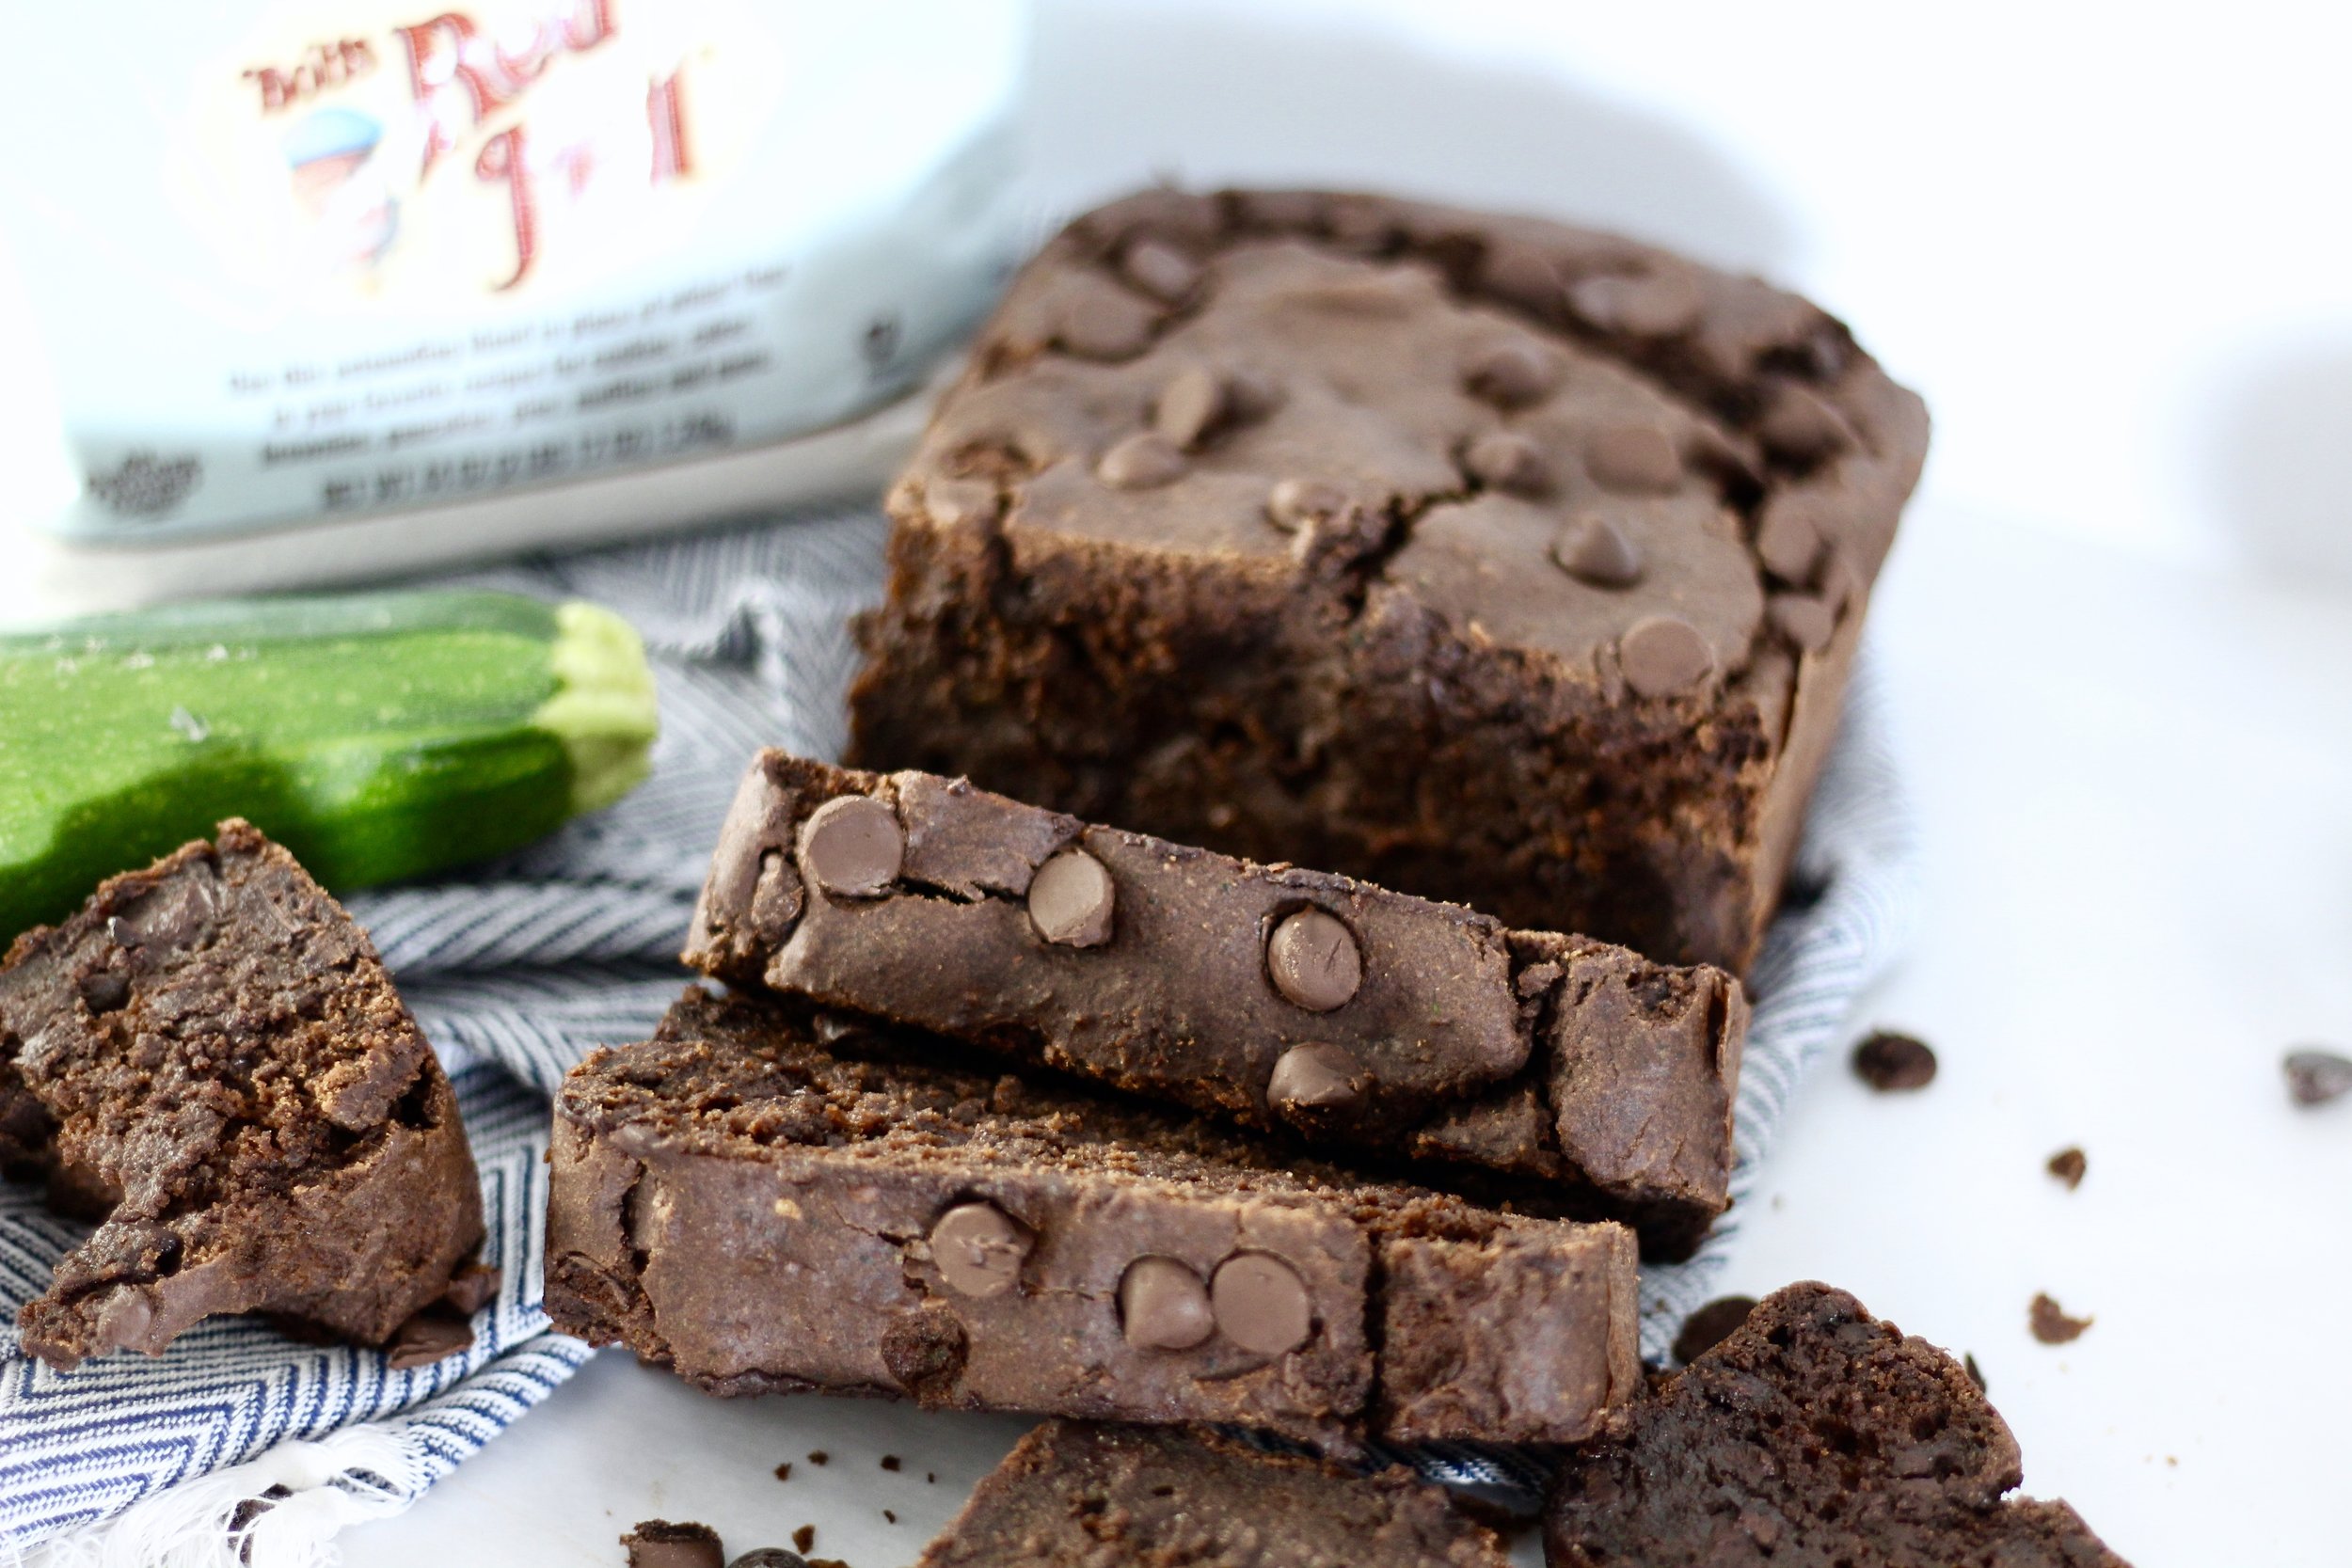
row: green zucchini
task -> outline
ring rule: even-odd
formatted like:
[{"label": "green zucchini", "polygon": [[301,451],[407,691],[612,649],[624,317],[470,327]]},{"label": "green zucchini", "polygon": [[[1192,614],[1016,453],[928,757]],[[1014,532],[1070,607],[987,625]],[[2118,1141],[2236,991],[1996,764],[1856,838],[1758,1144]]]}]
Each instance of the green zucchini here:
[{"label": "green zucchini", "polygon": [[287,847],[327,887],[346,890],[424,874],[515,848],[619,798],[645,776],[657,724],[653,684],[636,631],[612,612],[584,602],[556,604],[489,591],[412,591],[206,602],[77,621],[37,631],[0,634],[0,947],[24,928],[66,914],[104,877],[145,863],[239,815]]}]

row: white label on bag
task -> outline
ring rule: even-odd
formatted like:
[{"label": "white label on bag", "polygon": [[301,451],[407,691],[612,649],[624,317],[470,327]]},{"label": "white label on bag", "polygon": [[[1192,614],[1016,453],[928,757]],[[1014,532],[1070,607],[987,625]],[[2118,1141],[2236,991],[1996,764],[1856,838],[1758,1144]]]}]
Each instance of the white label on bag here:
[{"label": "white label on bag", "polygon": [[71,58],[103,27],[121,104],[97,116],[87,81],[60,71],[0,113],[0,120],[92,125],[9,170],[9,242],[50,352],[79,499],[49,526],[84,540],[163,540],[417,505],[776,440],[834,423],[906,389],[988,303],[1013,253],[1009,115],[1019,73],[1020,8],[1009,0],[897,0],[887,7],[772,0],[342,0],[261,7],[241,31],[150,5],[14,24],[25,58]]}]

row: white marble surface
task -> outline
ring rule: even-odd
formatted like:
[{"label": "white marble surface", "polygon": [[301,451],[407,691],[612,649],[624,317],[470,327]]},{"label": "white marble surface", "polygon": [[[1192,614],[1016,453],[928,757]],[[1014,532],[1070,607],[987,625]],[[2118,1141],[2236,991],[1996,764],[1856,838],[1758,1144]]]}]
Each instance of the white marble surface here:
[{"label": "white marble surface", "polygon": [[[1939,1050],[1939,1079],[1915,1097],[1875,1097],[1833,1065],[1801,1095],[1724,1284],[1753,1294],[1804,1276],[1837,1282],[1909,1329],[1976,1356],[2026,1450],[2028,1489],[2069,1497],[2137,1568],[2328,1568],[2344,1561],[2340,1507],[2352,1362],[2339,1353],[2352,1267],[2352,1102],[2298,1112],[2285,1096],[2278,1057],[2297,1040],[2352,1040],[2352,599],[2137,561],[2113,548],[1929,501],[1914,512],[1871,615],[1926,837],[1930,911],[1915,953],[1854,1020],[1913,1029]],[[814,1397],[720,1402],[609,1354],[405,1516],[346,1533],[353,1568],[403,1568],[432,1557],[618,1568],[617,1533],[646,1516],[702,1518],[741,1550],[815,1524],[818,1552],[869,1568],[907,1563],[1023,1425]],[[2095,1324],[2073,1345],[2046,1348],[2027,1335],[2026,1304],[2042,1290]],[[2089,1177],[2072,1193],[2042,1172],[2046,1156],[2071,1144],[2088,1150]]]}]

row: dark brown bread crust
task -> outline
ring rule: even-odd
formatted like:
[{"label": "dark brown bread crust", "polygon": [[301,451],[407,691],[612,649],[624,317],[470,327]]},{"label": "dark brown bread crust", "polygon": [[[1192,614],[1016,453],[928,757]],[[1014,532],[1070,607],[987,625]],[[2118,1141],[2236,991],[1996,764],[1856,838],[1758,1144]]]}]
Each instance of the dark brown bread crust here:
[{"label": "dark brown bread crust", "polygon": [[[1604,1407],[1637,1386],[1633,1237],[1621,1227],[1529,1219],[1414,1188],[1366,1183],[1223,1130],[1084,1090],[942,1066],[922,1041],[791,1006],[688,993],[652,1042],[595,1053],[570,1075],[557,1107],[548,1243],[547,1306],[558,1327],[601,1343],[618,1341],[716,1394],[807,1389],[914,1399],[932,1405],[1162,1422],[1200,1420],[1256,1426],[1336,1450],[1374,1434],[1396,1440],[1568,1441],[1596,1430]],[[1177,1280],[1176,1299],[1132,1295],[1129,1274],[1145,1258]],[[1188,1309],[1198,1326],[1172,1344],[1143,1342],[1146,1313],[1181,1324]],[[1002,1239],[994,1255],[946,1239],[976,1215]],[[1273,1314],[1252,1307],[1251,1275],[1274,1287]],[[1284,1309],[1296,1312],[1295,1333],[1259,1339]]]},{"label": "dark brown bread crust", "polygon": [[[927,774],[862,774],[770,751],[754,760],[723,832],[684,956],[710,975],[880,1016],[1302,1139],[1539,1214],[1618,1218],[1638,1225],[1650,1256],[1685,1256],[1728,1202],[1732,1107],[1748,1009],[1738,982],[1719,970],[1658,966],[1622,948],[1552,933],[1511,932],[1487,916],[1293,866],[1262,866],[1054,814]],[[1310,911],[1347,951],[1342,990],[1296,1001],[1276,961],[1285,927]],[[863,818],[877,855],[872,876],[822,866],[820,828],[845,800],[878,805]],[[1081,930],[1067,907],[1041,910],[1047,867],[1075,863],[1089,878]],[[1315,1075],[1299,1092],[1301,1059]]]},{"label": "dark brown bread crust", "polygon": [[245,822],[232,820],[145,870],[111,878],[71,920],[21,936],[0,967],[0,1167],[47,1180],[53,1204],[103,1220],[94,1235],[59,1263],[52,1288],[19,1314],[26,1349],[60,1369],[121,1347],[157,1353],[199,1319],[219,1313],[268,1312],[362,1344],[379,1344],[443,1291],[483,1235],[479,1187],[451,1086],[364,935],[288,854]]},{"label": "dark brown bread crust", "polygon": [[1629,242],[1551,224],[1353,195],[1159,192],[1121,201],[1073,223],[1019,277],[889,502],[895,521],[889,601],[861,629],[869,662],[853,690],[854,762],[961,775],[1025,800],[1263,861],[1297,861],[1489,911],[1512,926],[1579,930],[1673,961],[1744,970],[1756,955],[1837,716],[1866,600],[1926,451],[1926,415],[1824,313],[1794,297]]},{"label": "dark brown bread crust", "polygon": [[1957,1360],[1870,1316],[1851,1295],[1819,1284],[1798,1284],[1764,1300],[1740,1329],[1612,1418],[1605,1434],[1565,1462],[1547,1515],[1546,1556],[1550,1568],[1826,1568],[1865,1562],[1879,1568],[2127,1568],[2064,1503],[2004,1498],[2023,1480],[2018,1449],[2010,1431]]},{"label": "dark brown bread crust", "polygon": [[977,1487],[957,1517],[926,1549],[915,1568],[1104,1568],[1109,1564],[1182,1564],[1185,1568],[1502,1568],[1507,1560],[1493,1532],[1466,1517],[1440,1490],[1398,1466],[1365,1477],[1313,1460],[1263,1453],[1207,1430],[1136,1427],[1054,1420],[1033,1429]]}]

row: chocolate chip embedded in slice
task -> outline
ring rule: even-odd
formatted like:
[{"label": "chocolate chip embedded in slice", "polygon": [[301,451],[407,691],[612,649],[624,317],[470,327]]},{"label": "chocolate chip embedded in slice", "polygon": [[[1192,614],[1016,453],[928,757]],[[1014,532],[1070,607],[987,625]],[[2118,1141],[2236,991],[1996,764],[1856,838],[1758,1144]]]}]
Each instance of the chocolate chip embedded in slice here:
[{"label": "chocolate chip embedded in slice", "polygon": [[995,484],[984,480],[968,478],[941,478],[929,481],[923,488],[922,499],[925,513],[942,527],[961,527],[993,519],[1001,508]]},{"label": "chocolate chip embedded in slice", "polygon": [[1232,1343],[1251,1353],[1272,1356],[1286,1354],[1306,1342],[1312,1326],[1311,1302],[1306,1287],[1295,1271],[1279,1258],[1251,1251],[1228,1259],[1216,1269],[1209,1291],[1217,1329]]},{"label": "chocolate chip embedded in slice", "polygon": [[1096,474],[1103,483],[1114,489],[1136,490],[1153,488],[1171,483],[1185,471],[1187,465],[1182,451],[1157,432],[1145,432],[1126,437],[1111,447],[1097,464]]},{"label": "chocolate chip embedded in slice", "polygon": [[1510,431],[1492,431],[1476,438],[1463,452],[1462,466],[1466,473],[1483,486],[1518,496],[1540,496],[1551,486],[1551,472],[1538,447],[1526,436]]},{"label": "chocolate chip embedded in slice", "polygon": [[1664,430],[1650,424],[1608,424],[1593,432],[1584,445],[1584,466],[1596,483],[1619,493],[1665,494],[1679,488],[1684,477],[1683,464],[1671,437]]},{"label": "chocolate chip embedded in slice", "polygon": [[2352,1092],[2352,1060],[2327,1050],[2306,1049],[2288,1053],[2283,1064],[2294,1103],[2309,1108],[2328,1103]]},{"label": "chocolate chip embedded in slice", "polygon": [[967,1296],[984,1299],[1001,1294],[1017,1285],[1021,1269],[1034,1243],[1026,1228],[987,1201],[974,1201],[950,1208],[933,1227],[930,1239],[935,1262],[944,1280],[952,1289]]},{"label": "chocolate chip embedded in slice", "polygon": [[1151,342],[1154,330],[1154,309],[1104,280],[1098,288],[1076,291],[1060,305],[1054,339],[1067,353],[1082,358],[1115,361],[1135,357]]},{"label": "chocolate chip embedded in slice", "polygon": [[1191,450],[1200,444],[1226,418],[1229,399],[1224,380],[1204,367],[1191,366],[1178,372],[1163,390],[1154,410],[1154,431],[1178,449]]},{"label": "chocolate chip embedded in slice", "polygon": [[1269,1079],[1266,1094],[1268,1105],[1279,1113],[1305,1110],[1329,1110],[1352,1105],[1361,1098],[1365,1074],[1354,1054],[1339,1044],[1310,1042],[1292,1046],[1278,1059]]},{"label": "chocolate chip embedded in slice", "polygon": [[1829,602],[1816,595],[1797,594],[1774,594],[1768,601],[1767,613],[1770,624],[1802,652],[1818,652],[1828,644],[1836,631],[1836,616]]},{"label": "chocolate chip embedded in slice", "polygon": [[1111,940],[1116,887],[1104,864],[1082,849],[1071,848],[1050,859],[1035,872],[1027,895],[1027,909],[1036,932],[1047,942],[1076,947],[1097,947]]},{"label": "chocolate chip embedded in slice", "polygon": [[1471,356],[1462,367],[1462,385],[1470,395],[1496,407],[1510,410],[1531,405],[1546,398],[1557,384],[1558,371],[1551,358],[1532,343],[1511,341],[1496,343]]},{"label": "chocolate chip embedded in slice", "polygon": [[1697,629],[1677,615],[1653,615],[1640,619],[1620,638],[1618,647],[1619,664],[1628,686],[1638,695],[1648,699],[1671,696],[1695,688],[1715,671],[1714,653]]},{"label": "chocolate chip embedded in slice", "polygon": [[1313,481],[1288,479],[1277,483],[1270,491],[1265,512],[1268,522],[1286,531],[1295,531],[1310,522],[1338,516],[1348,505],[1346,495],[1332,485]]},{"label": "chocolate chip embedded in slice", "polygon": [[904,837],[894,811],[885,802],[865,796],[846,796],[828,800],[810,815],[800,831],[800,853],[804,871],[824,892],[836,897],[870,897],[885,893],[898,877],[904,851]]},{"label": "chocolate chip embedded in slice", "polygon": [[1287,916],[1274,928],[1267,944],[1267,970],[1275,987],[1289,1002],[1312,1012],[1328,1012],[1353,999],[1362,981],[1362,956],[1353,934],[1342,921],[1321,910],[1305,909]]},{"label": "chocolate chip embedded in slice", "polygon": [[1758,523],[1755,540],[1756,556],[1769,573],[1786,583],[1802,586],[1811,580],[1823,554],[1824,541],[1819,527],[1801,501],[1777,501],[1768,504]]},{"label": "chocolate chip embedded in slice", "polygon": [[1915,1037],[1892,1031],[1875,1031],[1857,1045],[1852,1057],[1852,1070],[1877,1092],[1913,1091],[1928,1085],[1937,1074],[1937,1061],[1932,1049]]},{"label": "chocolate chip embedded in slice", "polygon": [[1122,1332],[1127,1342],[1140,1349],[1172,1351],[1188,1350],[1205,1341],[1217,1327],[1207,1288],[1192,1269],[1173,1259],[1155,1255],[1138,1258],[1124,1270],[1118,1291]]},{"label": "chocolate chip embedded in slice", "polygon": [[1685,271],[1670,270],[1644,276],[1607,275],[1582,278],[1565,292],[1570,311],[1584,323],[1600,330],[1649,338],[1671,337],[1686,331],[1697,322],[1703,302],[1696,281]]},{"label": "chocolate chip embedded in slice", "polygon": [[1576,517],[1565,527],[1552,547],[1553,560],[1572,577],[1594,587],[1624,588],[1641,579],[1645,564],[1638,547],[1614,522],[1595,513]]},{"label": "chocolate chip embedded in slice", "polygon": [[1160,241],[1146,238],[1128,247],[1122,269],[1126,277],[1145,292],[1167,304],[1177,304],[1190,294],[1200,280],[1201,268],[1185,254]]}]

